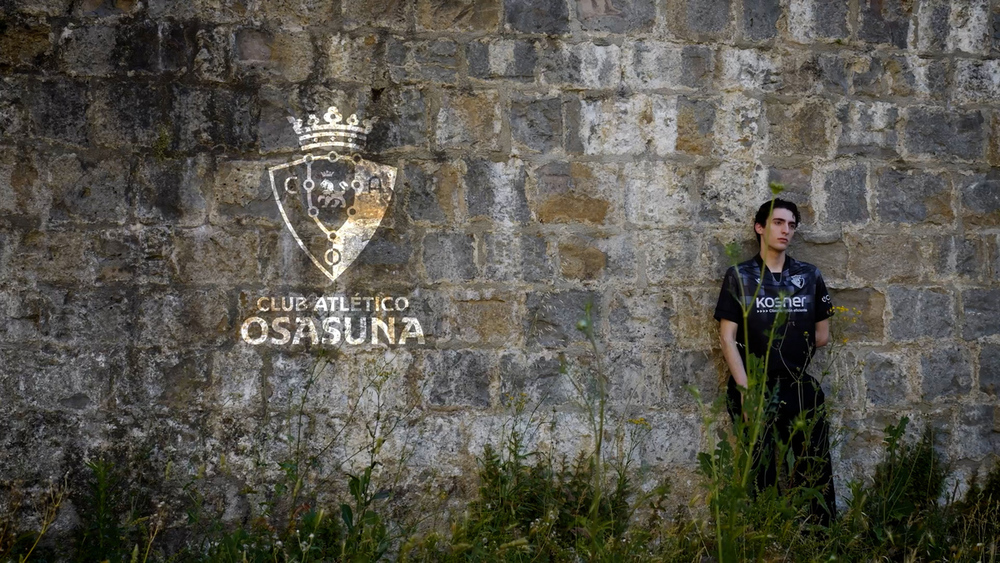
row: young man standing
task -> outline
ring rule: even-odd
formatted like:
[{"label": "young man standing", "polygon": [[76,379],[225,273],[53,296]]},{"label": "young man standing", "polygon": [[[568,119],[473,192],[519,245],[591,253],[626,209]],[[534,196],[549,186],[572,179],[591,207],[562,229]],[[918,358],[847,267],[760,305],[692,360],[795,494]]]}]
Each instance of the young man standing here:
[{"label": "young man standing", "polygon": [[[791,483],[821,488],[828,511],[817,501],[811,502],[811,512],[821,524],[828,525],[836,511],[827,423],[823,409],[824,395],[819,383],[805,371],[817,347],[826,345],[829,339],[829,318],[833,313],[832,301],[817,267],[786,256],[786,251],[800,221],[800,214],[794,203],[779,198],[761,205],[755,217],[754,227],[760,246],[759,255],[727,270],[714,316],[719,321],[722,350],[731,375],[728,382],[729,413],[735,420],[743,416],[744,391],[748,388],[746,342],[750,354],[766,362],[765,425],[755,449],[755,484],[758,491],[777,484],[777,463],[786,463],[775,459],[776,439],[790,447],[795,460]],[[796,426],[794,421],[804,412],[808,424]],[[748,312],[744,324],[744,307]]]}]

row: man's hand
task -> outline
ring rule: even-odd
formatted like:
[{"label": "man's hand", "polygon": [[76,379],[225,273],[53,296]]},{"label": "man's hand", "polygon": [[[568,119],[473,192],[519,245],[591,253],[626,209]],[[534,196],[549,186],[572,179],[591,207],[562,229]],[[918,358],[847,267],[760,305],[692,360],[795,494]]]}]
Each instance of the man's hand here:
[{"label": "man's hand", "polygon": [[736,341],[738,325],[732,321],[722,319],[720,322],[720,340],[724,357],[730,372],[740,391],[741,410],[744,421],[747,421],[747,415],[743,407],[743,390],[748,387],[748,379]]}]

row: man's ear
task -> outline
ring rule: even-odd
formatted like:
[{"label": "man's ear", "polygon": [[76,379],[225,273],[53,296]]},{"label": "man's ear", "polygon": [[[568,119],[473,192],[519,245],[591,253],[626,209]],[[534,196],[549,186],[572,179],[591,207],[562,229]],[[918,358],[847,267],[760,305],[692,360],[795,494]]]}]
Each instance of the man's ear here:
[{"label": "man's ear", "polygon": [[759,235],[763,235],[764,233],[765,228],[761,225],[759,223],[755,223],[755,232]]}]

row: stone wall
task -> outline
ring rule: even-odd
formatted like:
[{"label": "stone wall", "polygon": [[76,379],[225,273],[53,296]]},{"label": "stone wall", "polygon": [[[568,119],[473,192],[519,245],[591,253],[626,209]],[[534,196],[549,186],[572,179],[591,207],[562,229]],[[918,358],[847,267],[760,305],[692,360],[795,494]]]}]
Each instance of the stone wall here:
[{"label": "stone wall", "polygon": [[[589,302],[616,409],[645,418],[654,430],[639,452],[645,466],[673,476],[681,491],[692,485],[695,454],[703,445],[702,423],[686,384],[714,397],[722,372],[712,312],[731,240],[753,253],[750,210],[769,197],[768,182],[780,181],[805,213],[792,255],[819,265],[845,312],[834,322],[834,350],[818,359],[844,435],[836,454],[843,480],[872,466],[884,426],[904,413],[939,430],[940,446],[964,477],[1000,452],[1000,75],[1000,2],[987,0],[338,0],[8,0],[0,3],[0,357],[0,479],[53,477],[101,451],[127,451],[178,475],[218,475],[233,515],[248,509],[235,492],[280,457],[303,396],[310,434],[322,441],[364,399],[362,366],[384,362],[395,397],[416,406],[419,419],[397,442],[417,446],[408,464],[419,479],[468,479],[475,455],[508,419],[507,397],[525,397],[557,420],[536,437],[543,445],[570,452],[590,433],[563,365],[584,376],[595,358],[576,324]],[[265,170],[301,154],[287,118],[323,113],[330,104],[377,120],[364,156],[399,169],[393,201],[377,234],[353,266],[331,283],[291,239],[276,206]],[[239,334],[260,296],[406,296],[426,338],[403,345],[249,345]],[[320,348],[333,359],[314,375]]]}]

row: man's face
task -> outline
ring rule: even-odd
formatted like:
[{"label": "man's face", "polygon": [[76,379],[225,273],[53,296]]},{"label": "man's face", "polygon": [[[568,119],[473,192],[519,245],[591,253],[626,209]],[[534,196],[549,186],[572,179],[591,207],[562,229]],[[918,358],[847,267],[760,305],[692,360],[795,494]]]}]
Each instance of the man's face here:
[{"label": "man's face", "polygon": [[782,208],[774,208],[768,220],[766,225],[755,224],[755,231],[761,236],[761,245],[774,251],[779,252],[784,252],[787,248],[795,232],[797,225],[793,214],[790,210]]}]

